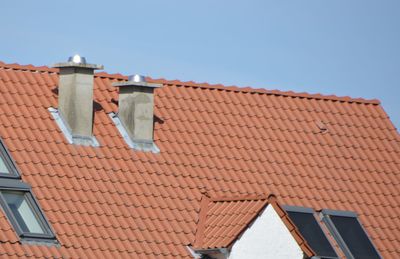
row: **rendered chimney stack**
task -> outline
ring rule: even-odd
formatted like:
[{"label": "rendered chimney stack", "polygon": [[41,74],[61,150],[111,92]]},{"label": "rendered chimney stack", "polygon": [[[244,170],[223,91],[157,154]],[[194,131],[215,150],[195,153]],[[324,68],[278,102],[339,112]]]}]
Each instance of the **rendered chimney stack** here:
[{"label": "rendered chimney stack", "polygon": [[146,82],[145,77],[140,75],[134,75],[129,77],[127,82],[114,83],[113,86],[119,87],[119,106],[118,117],[123,127],[128,134],[131,141],[133,142],[131,146],[136,149],[143,151],[159,152],[158,148],[154,145],[153,140],[154,110],[154,92],[155,88],[161,87],[161,84],[150,83]]},{"label": "rendered chimney stack", "polygon": [[54,64],[53,67],[59,68],[60,72],[59,71],[58,106],[58,110],[65,125],[68,129],[72,137],[74,144],[91,145],[93,122],[93,96],[94,70],[99,69],[103,69],[103,65],[87,64],[85,58],[78,55],[69,58],[68,62]]}]

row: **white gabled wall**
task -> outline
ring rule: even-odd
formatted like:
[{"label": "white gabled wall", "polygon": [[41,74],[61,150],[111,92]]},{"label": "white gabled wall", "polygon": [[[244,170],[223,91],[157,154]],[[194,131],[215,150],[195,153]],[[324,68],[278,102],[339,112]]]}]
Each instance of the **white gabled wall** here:
[{"label": "white gabled wall", "polygon": [[299,246],[272,206],[270,204],[263,212],[243,234],[235,243],[232,248],[228,259],[270,259],[268,258],[274,259],[278,258],[283,259],[303,259],[303,253]]}]

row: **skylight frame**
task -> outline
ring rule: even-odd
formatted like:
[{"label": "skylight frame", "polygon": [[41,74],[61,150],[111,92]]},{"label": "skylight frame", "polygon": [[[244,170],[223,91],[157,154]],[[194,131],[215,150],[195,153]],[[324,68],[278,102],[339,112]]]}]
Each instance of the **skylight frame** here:
[{"label": "skylight frame", "polygon": [[[0,159],[2,159],[6,167],[9,171],[8,173],[0,173],[0,205],[9,221],[9,222],[22,241],[33,241],[57,243],[55,233],[51,227],[50,224],[41,208],[32,191],[31,186],[25,183],[21,180],[21,176],[11,155],[0,137]],[[32,233],[23,231],[14,214],[3,195],[3,191],[15,192],[18,193],[23,194],[23,198],[26,202],[44,233]]]},{"label": "skylight frame", "polygon": [[356,258],[352,253],[348,246],[342,237],[340,233],[333,222],[330,216],[343,217],[347,217],[356,219],[356,220],[375,251],[380,258],[383,258],[369,236],[367,231],[365,229],[358,217],[357,213],[350,211],[344,211],[327,209],[323,209],[320,213],[321,218],[324,223],[327,227],[328,229],[347,258],[351,259],[355,259]]},{"label": "skylight frame", "polygon": [[[39,241],[56,243],[56,237],[53,230],[50,225],[44,213],[38,203],[38,202],[33,194],[30,186],[22,182],[8,179],[1,180],[0,189],[0,205],[5,213],[9,221],[20,238],[25,241]],[[35,233],[27,232],[23,231],[15,216],[3,195],[3,191],[7,191],[12,192],[19,193],[23,194],[25,199],[33,213],[35,218],[45,233]]]}]

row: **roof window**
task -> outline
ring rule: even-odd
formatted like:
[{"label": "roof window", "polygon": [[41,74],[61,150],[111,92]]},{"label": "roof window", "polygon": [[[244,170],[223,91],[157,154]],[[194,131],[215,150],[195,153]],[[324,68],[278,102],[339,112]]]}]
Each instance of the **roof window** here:
[{"label": "roof window", "polygon": [[10,220],[13,226],[16,231],[22,238],[38,240],[41,239],[55,239],[49,226],[37,204],[30,191],[1,190],[1,203],[6,214]]},{"label": "roof window", "polygon": [[14,163],[9,155],[8,151],[2,142],[1,140],[0,142],[0,177],[14,178],[18,178],[20,176],[19,175],[15,167]]},{"label": "roof window", "polygon": [[27,184],[22,182],[19,174],[13,161],[1,140],[0,141],[0,204],[7,217],[14,229],[23,241],[41,241],[55,243],[56,241],[55,236],[51,228],[32,193],[31,187]]},{"label": "roof window", "polygon": [[379,254],[360,223],[357,217],[357,213],[346,211],[322,210],[322,218],[338,244],[345,254],[347,258],[366,258],[370,259],[381,258]]},{"label": "roof window", "polygon": [[291,220],[296,226],[300,232],[307,242],[311,247],[318,257],[323,258],[338,258],[336,253],[331,244],[327,238],[316,218],[314,210],[310,208],[299,207],[289,206],[285,206],[283,207],[288,214]]}]

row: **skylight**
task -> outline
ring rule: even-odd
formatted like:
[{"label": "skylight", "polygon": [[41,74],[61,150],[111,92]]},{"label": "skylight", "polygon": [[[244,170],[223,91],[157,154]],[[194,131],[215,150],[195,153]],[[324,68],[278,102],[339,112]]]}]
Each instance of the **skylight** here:
[{"label": "skylight", "polygon": [[43,234],[45,233],[44,229],[41,225],[39,219],[34,210],[34,205],[33,207],[32,201],[33,201],[27,192],[17,191],[2,191],[1,193],[7,204],[10,210],[22,232],[27,233],[36,233]]},{"label": "skylight", "polygon": [[25,241],[37,241],[56,242],[55,237],[45,217],[33,195],[31,188],[29,185],[21,181],[21,178],[10,155],[7,151],[1,140],[0,141],[0,204],[8,219],[21,239]]},{"label": "skylight", "polygon": [[0,142],[0,177],[14,177],[12,178],[19,177],[19,176],[11,158],[7,150],[1,140]]}]

